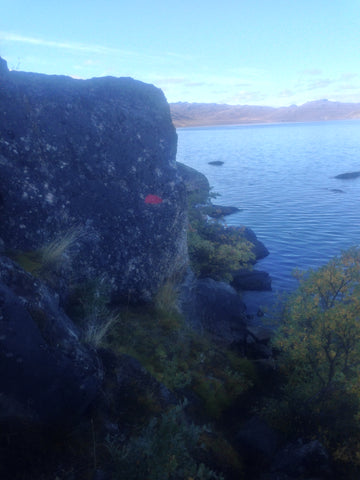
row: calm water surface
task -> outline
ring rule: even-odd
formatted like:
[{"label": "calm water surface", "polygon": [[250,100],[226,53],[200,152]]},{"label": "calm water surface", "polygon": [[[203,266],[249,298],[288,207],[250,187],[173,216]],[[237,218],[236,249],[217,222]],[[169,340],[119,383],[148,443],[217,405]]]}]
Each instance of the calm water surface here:
[{"label": "calm water surface", "polygon": [[[255,268],[268,271],[272,275],[274,292],[290,291],[297,286],[292,274],[295,268],[306,269],[320,266],[349,246],[360,244],[360,177],[352,180],[340,180],[333,177],[344,172],[360,171],[360,121],[344,121],[340,122],[319,122],[295,124],[256,125],[178,129],[178,151],[177,160],[195,168],[206,175],[214,191],[220,194],[215,203],[237,206],[243,210],[226,218],[228,225],[244,225],[252,228],[270,251],[270,255],[258,263]],[[224,163],[221,167],[211,166],[207,162],[221,159]],[[248,294],[248,301],[260,302],[258,294]],[[269,294],[262,294],[262,301],[266,304],[270,298]]]}]

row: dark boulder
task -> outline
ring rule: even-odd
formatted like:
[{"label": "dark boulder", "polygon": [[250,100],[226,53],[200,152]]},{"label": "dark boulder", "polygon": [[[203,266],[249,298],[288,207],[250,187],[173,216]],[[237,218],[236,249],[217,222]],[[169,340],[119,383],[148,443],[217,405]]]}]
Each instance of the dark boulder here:
[{"label": "dark boulder", "polygon": [[242,232],[244,237],[253,244],[253,252],[257,260],[264,258],[269,255],[269,251],[261,241],[257,239],[255,232],[251,229],[247,227],[231,227],[233,228],[237,228],[241,229]]},{"label": "dark boulder", "polygon": [[175,163],[177,164],[178,173],[185,185],[187,194],[191,197],[192,203],[205,204],[209,203],[210,186],[209,182],[206,176],[200,172],[193,168],[179,162]]},{"label": "dark boulder", "polygon": [[194,275],[190,273],[183,284],[181,290],[181,309],[184,314],[187,321],[192,327],[199,331],[205,331],[211,334],[215,339],[229,343],[245,341],[247,336],[246,321],[246,307],[237,293],[231,286],[223,282],[219,282],[209,278],[201,279],[196,279]]},{"label": "dark boulder", "polygon": [[224,161],[216,160],[214,161],[209,161],[208,164],[214,166],[222,166],[224,163]]},{"label": "dark boulder", "polygon": [[271,278],[268,272],[256,270],[241,269],[234,273],[233,274],[232,286],[237,289],[242,290],[267,291],[271,291]]},{"label": "dark boulder", "polygon": [[7,74],[8,74],[9,70],[8,69],[7,63],[4,59],[0,57],[0,75],[3,76]]},{"label": "dark boulder", "polygon": [[[246,339],[246,345],[245,350],[247,357],[256,360],[261,361],[264,368],[268,368],[272,370],[274,367],[273,352],[270,344],[270,340],[274,332],[270,329],[263,326],[256,326],[248,325],[247,329],[249,334]],[[243,345],[239,345],[240,349],[244,349]]]},{"label": "dark boulder", "polygon": [[79,331],[61,309],[58,304],[58,297],[49,291],[44,284],[27,273],[6,257],[0,256],[0,375],[1,379],[0,414],[0,422],[20,420],[26,423],[53,425],[69,425],[81,416],[97,395],[102,378],[102,373],[97,356],[94,352],[81,343]]},{"label": "dark boulder", "polygon": [[357,172],[349,172],[337,175],[333,178],[338,179],[343,179],[347,180],[350,179],[354,179],[360,177],[360,171],[355,171]]},{"label": "dark boulder", "polygon": [[51,76],[7,70],[6,62],[1,61],[0,110],[0,234],[7,250],[34,251],[53,241],[58,242],[70,232],[76,232],[71,247],[64,257],[56,274],[59,286],[100,277],[112,285],[115,299],[149,299],[169,276],[181,271],[187,262],[186,231],[186,207],[185,188],[178,176],[175,161],[177,142],[176,132],[171,120],[169,107],[161,90],[130,78],[116,78],[110,77],[79,80],[62,76]]},{"label": "dark boulder", "polygon": [[246,459],[248,463],[253,463],[258,467],[259,465],[270,464],[278,447],[279,439],[279,435],[266,423],[258,417],[255,416],[244,422],[236,436],[236,444],[242,454]]},{"label": "dark boulder", "polygon": [[212,218],[221,218],[225,216],[233,214],[242,211],[238,208],[233,206],[227,206],[217,205],[211,204],[213,205],[209,205],[202,208],[202,212]]},{"label": "dark boulder", "polygon": [[268,478],[278,478],[276,475],[287,475],[289,479],[300,479],[309,478],[323,479],[332,478],[332,471],[329,456],[324,446],[317,440],[315,440],[305,443],[300,440],[296,443],[290,444],[281,449],[276,455],[272,465],[271,470],[275,475]]}]

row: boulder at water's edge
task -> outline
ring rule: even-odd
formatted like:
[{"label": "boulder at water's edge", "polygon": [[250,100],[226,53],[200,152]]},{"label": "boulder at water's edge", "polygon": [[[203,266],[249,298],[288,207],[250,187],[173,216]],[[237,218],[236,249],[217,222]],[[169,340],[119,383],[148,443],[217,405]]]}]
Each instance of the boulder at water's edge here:
[{"label": "boulder at water's edge", "polygon": [[69,77],[9,71],[1,59],[0,78],[0,235],[7,250],[34,251],[54,241],[58,243],[72,232],[73,239],[57,273],[57,287],[100,278],[110,284],[116,299],[148,300],[168,277],[182,270],[187,263],[185,187],[177,175],[176,162],[177,135],[171,120],[169,107],[161,90],[130,78],[105,77],[79,81]]}]

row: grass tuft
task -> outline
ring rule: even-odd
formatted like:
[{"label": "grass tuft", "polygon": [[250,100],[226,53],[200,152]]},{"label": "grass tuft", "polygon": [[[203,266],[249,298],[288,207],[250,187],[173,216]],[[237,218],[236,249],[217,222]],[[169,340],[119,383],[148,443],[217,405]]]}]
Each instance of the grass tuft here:
[{"label": "grass tuft", "polygon": [[64,254],[81,236],[82,232],[80,227],[74,227],[61,235],[60,235],[43,247],[40,248],[38,252],[42,267],[44,269],[50,268],[58,266]]},{"label": "grass tuft", "polygon": [[119,314],[109,312],[106,316],[102,318],[95,314],[87,319],[86,325],[84,327],[84,331],[83,338],[84,342],[96,348],[97,348],[104,344],[106,338],[115,324],[119,322],[120,318]]},{"label": "grass tuft", "polygon": [[82,235],[82,229],[79,227],[74,227],[64,233],[59,235],[53,240],[47,244],[35,250],[27,251],[11,251],[7,252],[10,258],[16,261],[24,270],[37,277],[46,278],[49,272],[59,267],[64,258],[64,255]]},{"label": "grass tuft", "polygon": [[174,281],[168,280],[158,291],[155,297],[154,303],[157,311],[169,314],[176,313],[179,311],[178,306],[178,290]]}]

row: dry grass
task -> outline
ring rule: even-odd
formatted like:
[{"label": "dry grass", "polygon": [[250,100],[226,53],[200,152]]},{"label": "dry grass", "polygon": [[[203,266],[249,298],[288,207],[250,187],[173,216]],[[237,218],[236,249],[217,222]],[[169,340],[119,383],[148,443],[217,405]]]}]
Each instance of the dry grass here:
[{"label": "dry grass", "polygon": [[59,264],[65,252],[69,250],[72,245],[81,237],[82,233],[82,229],[79,227],[74,227],[64,233],[60,235],[43,247],[38,250],[40,261],[43,269],[55,267]]},{"label": "dry grass", "polygon": [[104,344],[105,341],[108,334],[115,325],[120,319],[120,315],[116,313],[107,312],[107,314],[100,315],[95,312],[91,317],[87,319],[84,329],[83,339],[85,343],[97,348]]},{"label": "dry grass", "polygon": [[179,309],[178,308],[178,290],[175,282],[169,279],[165,284],[161,286],[156,295],[154,301],[156,309],[160,312],[169,313],[178,313]]},{"label": "dry grass", "polygon": [[63,234],[59,234],[56,238],[47,244],[35,250],[27,251],[7,251],[8,256],[14,260],[26,271],[35,276],[47,279],[50,273],[58,268],[65,259],[65,253],[68,253],[71,248],[79,238],[84,234],[80,227],[73,227]]}]

